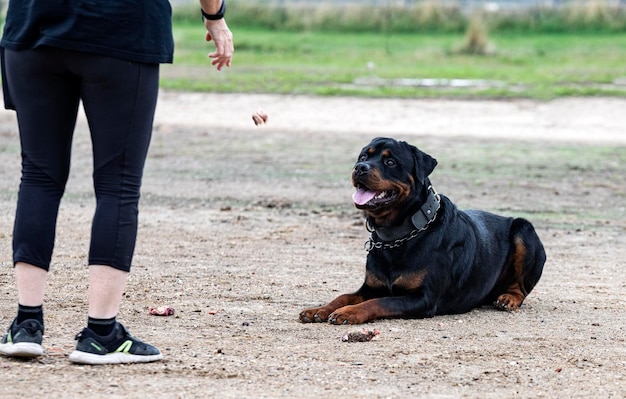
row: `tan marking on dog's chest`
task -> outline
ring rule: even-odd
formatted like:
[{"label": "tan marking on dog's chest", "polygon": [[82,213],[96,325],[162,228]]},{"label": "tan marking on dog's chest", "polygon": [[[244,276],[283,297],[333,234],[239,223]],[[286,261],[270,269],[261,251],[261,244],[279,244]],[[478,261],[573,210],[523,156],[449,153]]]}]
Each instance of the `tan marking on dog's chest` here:
[{"label": "tan marking on dog's chest", "polygon": [[427,270],[421,270],[414,273],[407,274],[403,274],[396,278],[392,283],[392,287],[396,287],[401,288],[405,290],[413,290],[417,289],[422,286],[427,273]]},{"label": "tan marking on dog's chest", "polygon": [[410,291],[415,290],[421,287],[427,274],[427,270],[420,270],[419,272],[404,274],[396,278],[392,281],[380,277],[368,272],[366,275],[366,285],[370,287],[377,288],[384,287],[391,290],[396,289],[400,289],[404,291]]},{"label": "tan marking on dog's chest", "polygon": [[387,283],[383,280],[377,276],[373,274],[368,272],[366,275],[366,281],[365,281],[367,286],[376,288],[377,287],[387,287]]}]

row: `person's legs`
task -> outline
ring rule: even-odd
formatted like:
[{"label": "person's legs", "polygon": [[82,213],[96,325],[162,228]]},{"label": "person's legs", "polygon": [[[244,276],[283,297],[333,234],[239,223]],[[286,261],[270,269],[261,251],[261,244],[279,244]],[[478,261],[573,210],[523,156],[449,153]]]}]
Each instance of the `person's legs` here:
[{"label": "person's legs", "polygon": [[44,353],[40,346],[43,332],[43,303],[47,272],[49,268],[54,244],[57,214],[69,172],[71,145],[79,101],[78,81],[64,69],[62,57],[53,49],[16,51],[5,50],[5,83],[10,89],[18,120],[22,158],[22,176],[19,190],[13,237],[13,254],[18,295],[18,316],[2,340],[0,353],[17,356],[35,356]]},{"label": "person's legs", "polygon": [[[14,260],[20,300],[33,304],[43,301],[43,291],[53,249],[57,213],[69,172],[70,151],[79,100],[82,96],[92,133],[94,157],[94,185],[97,202],[93,225],[90,252],[89,324],[95,329],[86,328],[78,336],[77,350],[70,355],[71,362],[94,364],[155,361],[163,358],[159,350],[132,337],[124,327],[115,321],[123,295],[126,277],[130,269],[137,231],[137,207],[143,169],[149,145],[158,89],[158,65],[137,64],[104,57],[52,49],[31,51],[17,52],[6,51],[6,70],[13,100],[18,116],[23,156],[23,168],[14,233]],[[42,354],[41,343],[43,324],[33,319],[17,325],[17,317],[0,343],[0,353],[15,356],[37,356]],[[42,321],[41,306],[20,305],[18,314],[28,314],[38,307]],[[96,327],[108,328],[111,334],[94,333]],[[27,337],[23,342],[17,342],[16,336]]]}]

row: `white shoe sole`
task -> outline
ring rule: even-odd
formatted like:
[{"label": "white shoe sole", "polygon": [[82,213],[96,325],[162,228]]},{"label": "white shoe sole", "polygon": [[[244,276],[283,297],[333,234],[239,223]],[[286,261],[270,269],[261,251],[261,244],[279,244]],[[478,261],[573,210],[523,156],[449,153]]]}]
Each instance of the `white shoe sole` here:
[{"label": "white shoe sole", "polygon": [[14,357],[35,357],[42,356],[44,352],[43,348],[40,344],[34,343],[21,342],[19,343],[12,343],[0,344],[0,354],[7,356]]},{"label": "white shoe sole", "polygon": [[81,364],[95,365],[112,364],[137,363],[144,363],[157,361],[163,358],[162,354],[154,355],[135,355],[119,352],[112,353],[104,355],[99,355],[78,351],[74,351],[69,356],[69,361],[74,363]]}]

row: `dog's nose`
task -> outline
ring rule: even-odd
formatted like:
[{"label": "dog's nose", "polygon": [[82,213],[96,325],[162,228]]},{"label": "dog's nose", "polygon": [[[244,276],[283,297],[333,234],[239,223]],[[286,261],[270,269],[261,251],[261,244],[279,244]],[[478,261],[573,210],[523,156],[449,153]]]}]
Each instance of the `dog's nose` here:
[{"label": "dog's nose", "polygon": [[361,175],[365,174],[369,172],[371,168],[369,164],[365,162],[358,162],[355,166],[354,171],[356,175]]}]

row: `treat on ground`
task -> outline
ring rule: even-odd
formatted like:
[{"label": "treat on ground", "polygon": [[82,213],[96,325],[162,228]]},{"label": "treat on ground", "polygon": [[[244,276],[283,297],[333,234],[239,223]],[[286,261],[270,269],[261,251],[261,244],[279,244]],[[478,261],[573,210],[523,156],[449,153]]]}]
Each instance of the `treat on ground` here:
[{"label": "treat on ground", "polygon": [[349,332],[343,335],[341,339],[344,342],[367,342],[375,339],[379,335],[379,331],[375,329],[373,330],[361,329],[363,330],[353,332]]},{"label": "treat on ground", "polygon": [[157,307],[150,307],[148,313],[151,315],[163,316],[167,316],[174,315],[175,311],[174,308],[167,306],[161,306]]}]

